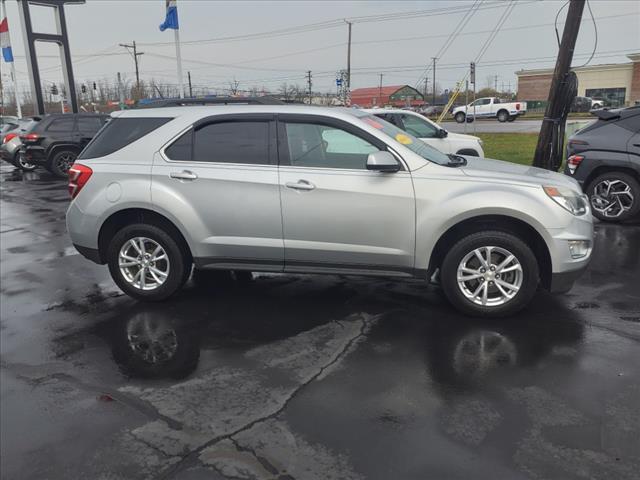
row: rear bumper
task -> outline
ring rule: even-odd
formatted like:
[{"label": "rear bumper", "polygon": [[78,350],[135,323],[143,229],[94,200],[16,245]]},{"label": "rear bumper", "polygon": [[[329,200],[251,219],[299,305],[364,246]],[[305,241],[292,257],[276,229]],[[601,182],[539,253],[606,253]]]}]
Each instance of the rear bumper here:
[{"label": "rear bumper", "polygon": [[86,258],[98,264],[105,264],[102,260],[98,249],[89,248],[74,244],[74,246],[79,253]]},{"label": "rear bumper", "polygon": [[26,147],[22,146],[21,151],[24,156],[25,160],[33,164],[40,165],[45,165],[47,162],[47,157],[45,149],[41,147],[33,146]]}]

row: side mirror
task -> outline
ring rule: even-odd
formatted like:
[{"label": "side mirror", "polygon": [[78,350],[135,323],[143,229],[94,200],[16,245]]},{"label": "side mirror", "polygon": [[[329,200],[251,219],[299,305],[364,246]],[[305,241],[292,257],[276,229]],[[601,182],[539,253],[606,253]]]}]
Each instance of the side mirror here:
[{"label": "side mirror", "polygon": [[438,138],[446,138],[448,135],[448,131],[444,129],[439,129],[437,134]]},{"label": "side mirror", "polygon": [[386,151],[378,151],[369,154],[367,160],[366,166],[368,170],[378,171],[383,172],[396,172],[400,170],[400,164],[392,154]]}]

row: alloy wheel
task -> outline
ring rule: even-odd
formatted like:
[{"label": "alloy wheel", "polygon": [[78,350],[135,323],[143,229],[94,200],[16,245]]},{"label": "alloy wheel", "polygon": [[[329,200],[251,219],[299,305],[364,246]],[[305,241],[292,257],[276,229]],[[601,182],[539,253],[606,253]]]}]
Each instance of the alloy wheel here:
[{"label": "alloy wheel", "polygon": [[475,249],[464,256],[457,268],[457,277],[458,287],[465,297],[477,305],[486,306],[498,306],[506,304],[514,298],[522,286],[523,280],[523,268],[516,256],[504,248],[495,246],[483,246]]},{"label": "alloy wheel", "polygon": [[20,154],[18,154],[18,163],[21,168],[25,170],[32,170],[37,166],[25,160],[24,155]]},{"label": "alloy wheel", "polygon": [[154,240],[146,237],[134,237],[125,242],[121,248],[118,257],[118,262],[120,271],[124,279],[130,284],[138,289],[147,291],[156,289],[165,283],[169,275],[170,269],[170,264],[168,256],[163,247]]},{"label": "alloy wheel", "polygon": [[174,357],[178,347],[178,342],[175,330],[164,322],[143,316],[143,318],[135,319],[127,324],[127,340],[130,348],[136,355],[149,364],[156,364],[169,361]]},{"label": "alloy wheel", "polygon": [[634,201],[634,196],[630,186],[622,180],[615,179],[613,180],[603,180],[594,186],[591,200],[591,204],[594,209],[603,216],[609,218],[617,218],[632,208]]},{"label": "alloy wheel", "polygon": [[76,157],[73,153],[66,153],[62,155],[57,159],[57,163],[58,169],[62,172],[67,172],[75,161]]}]

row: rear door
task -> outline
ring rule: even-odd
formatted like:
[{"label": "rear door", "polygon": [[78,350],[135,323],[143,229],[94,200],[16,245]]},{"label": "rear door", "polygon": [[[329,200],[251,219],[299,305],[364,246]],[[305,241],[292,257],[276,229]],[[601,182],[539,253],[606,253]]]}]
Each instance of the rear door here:
[{"label": "rear door", "polygon": [[262,270],[281,271],[284,257],[275,134],[274,115],[239,115],[215,116],[200,121],[183,133],[155,157],[152,172],[152,199],[154,206],[184,228],[193,242],[195,265],[213,264],[220,268],[253,268]]},{"label": "rear door", "polygon": [[84,115],[82,116],[78,116],[76,123],[76,129],[73,135],[75,143],[76,142],[80,149],[83,149],[105,123],[105,117],[94,115],[96,116]]},{"label": "rear door", "polygon": [[285,272],[303,272],[307,271],[361,273],[374,271],[392,274],[406,274],[413,271],[415,238],[415,199],[410,172],[405,169],[395,173],[384,173],[366,170],[367,154],[380,150],[386,150],[386,144],[349,123],[326,117],[307,115],[278,115],[280,167],[280,183],[285,253]]}]

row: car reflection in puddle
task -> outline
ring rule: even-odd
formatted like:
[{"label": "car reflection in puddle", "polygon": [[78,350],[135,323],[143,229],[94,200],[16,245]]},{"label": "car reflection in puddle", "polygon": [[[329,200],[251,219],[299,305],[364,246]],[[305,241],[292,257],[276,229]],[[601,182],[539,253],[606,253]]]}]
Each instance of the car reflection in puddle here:
[{"label": "car reflection in puddle", "polygon": [[473,387],[483,384],[494,375],[516,372],[536,364],[558,347],[568,347],[573,352],[582,339],[584,327],[577,313],[568,309],[553,297],[547,295],[544,301],[513,318],[492,320],[462,317],[434,295],[429,299],[413,286],[388,287],[384,282],[375,280],[341,282],[334,277],[303,277],[273,276],[252,280],[247,276],[224,280],[224,274],[213,273],[207,278],[208,286],[186,290],[185,295],[167,304],[138,304],[124,316],[108,325],[114,359],[125,376],[137,378],[185,378],[198,368],[201,349],[248,348],[294,336],[323,324],[366,312],[378,318],[366,336],[370,343],[392,343],[397,348],[407,348],[426,359],[427,369],[433,379],[444,386]]}]

